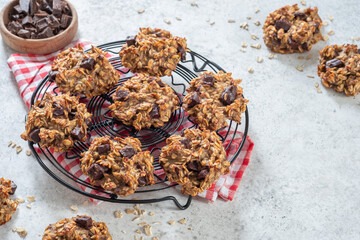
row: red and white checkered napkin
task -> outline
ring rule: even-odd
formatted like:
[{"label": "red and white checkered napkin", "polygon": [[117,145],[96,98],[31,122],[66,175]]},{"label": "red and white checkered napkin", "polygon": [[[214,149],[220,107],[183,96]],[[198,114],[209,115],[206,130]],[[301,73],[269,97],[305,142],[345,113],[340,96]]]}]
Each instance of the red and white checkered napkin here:
[{"label": "red and white checkered napkin", "polygon": [[[21,54],[12,54],[9,58],[7,62],[15,77],[21,96],[28,107],[30,107],[30,101],[33,93],[37,86],[47,74],[51,68],[51,64],[60,51],[45,55]],[[218,182],[214,184],[211,188],[198,195],[214,202],[218,196],[225,200],[232,200],[239,185],[243,174],[249,162],[254,144],[248,135],[245,144],[236,160],[233,163],[230,168],[230,173],[224,176],[221,176]],[[66,158],[64,153],[56,153],[50,149],[51,153],[55,156],[56,160],[68,171],[77,177],[83,180],[88,180],[86,176],[82,173],[78,159],[70,160]],[[242,133],[236,133],[236,137],[227,151],[228,159],[236,153],[236,147],[240,144],[242,137]],[[72,47],[81,44],[85,50],[91,47],[91,42],[83,40],[77,40],[65,48]],[[101,194],[97,192],[81,185],[80,187],[85,191],[95,194]],[[191,123],[186,122],[177,130],[180,131]],[[162,172],[157,171],[156,174],[162,174]],[[163,143],[156,147],[162,147]],[[231,140],[226,140],[224,146],[226,143]]]}]

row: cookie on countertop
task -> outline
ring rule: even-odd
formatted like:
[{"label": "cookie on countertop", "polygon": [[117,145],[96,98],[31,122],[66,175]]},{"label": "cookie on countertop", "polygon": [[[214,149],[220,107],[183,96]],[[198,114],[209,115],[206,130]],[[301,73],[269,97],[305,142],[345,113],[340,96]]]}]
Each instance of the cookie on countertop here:
[{"label": "cookie on countertop", "polygon": [[12,181],[7,179],[1,178],[0,179],[0,226],[5,224],[6,223],[11,219],[12,215],[16,210],[18,205],[18,202],[13,200],[9,198],[9,196],[14,194],[17,188],[17,185]]},{"label": "cookie on countertop", "polygon": [[248,101],[242,97],[243,89],[238,85],[242,80],[238,79],[234,79],[231,77],[231,73],[225,73],[221,71],[218,73],[213,73],[208,71],[203,73],[198,77],[194,79],[190,82],[190,87],[185,90],[188,92],[183,101],[183,106],[186,112],[195,118],[195,120],[201,129],[217,130],[227,126],[226,119],[232,120],[238,123],[241,121],[241,113],[245,112]]},{"label": "cookie on countertop", "polygon": [[108,228],[104,222],[97,222],[93,220],[90,216],[84,215],[79,215],[70,219],[66,218],[55,223],[56,224],[51,224],[45,229],[44,234],[42,240],[78,240],[82,239],[105,240],[113,240],[109,232],[108,233]]},{"label": "cookie on countertop", "polygon": [[150,126],[159,127],[163,126],[170,118],[172,113],[179,108],[179,98],[173,90],[158,77],[151,77],[144,74],[138,74],[125,82],[120,86],[117,89],[113,96],[114,103],[109,108],[112,112],[113,117],[127,125],[134,126],[135,129],[140,130],[143,128],[149,128]]},{"label": "cookie on countertop", "polygon": [[300,10],[297,4],[291,6],[287,5],[269,14],[265,21],[263,28],[264,37],[264,41],[267,47],[271,49],[272,51],[286,54],[291,53],[302,52],[311,50],[312,45],[323,39],[320,29],[322,25],[322,21],[318,14],[318,10],[317,7]]},{"label": "cookie on countertop", "polygon": [[39,144],[43,147],[50,147],[59,152],[65,151],[69,151],[77,141],[84,142],[87,138],[87,126],[91,119],[91,115],[87,110],[85,104],[79,103],[79,97],[71,96],[67,94],[56,96],[46,93],[44,97],[43,101],[38,100],[29,112],[25,126],[25,132],[21,134],[21,138],[32,141]]},{"label": "cookie on countertop", "polygon": [[318,76],[322,79],[322,83],[325,87],[332,88],[336,91],[340,92],[344,92],[348,96],[356,96],[360,91],[360,50],[357,45],[345,44],[347,45],[327,45],[324,49],[320,51],[320,62],[318,66]]},{"label": "cookie on countertop", "polygon": [[70,93],[74,95],[83,94],[89,98],[109,92],[119,80],[120,76],[119,72],[114,68],[106,57],[106,52],[92,45],[92,49],[88,52],[84,52],[80,44],[76,47],[67,49],[58,55],[52,66],[51,71],[49,74],[49,80],[54,81],[62,93]]},{"label": "cookie on countertop", "polygon": [[184,61],[186,58],[186,52],[187,46],[186,39],[174,36],[168,31],[156,28],[155,29],[147,28],[140,28],[140,32],[136,36],[128,37],[126,43],[122,48],[119,54],[123,65],[128,68],[134,73],[145,73],[152,76],[160,76],[171,75],[172,71],[176,69],[176,67],[180,60]]},{"label": "cookie on countertop", "polygon": [[214,132],[209,130],[202,131],[198,129],[186,129],[182,136],[178,135],[173,135],[166,140],[166,146],[163,147],[160,154],[159,161],[165,172],[169,180],[169,181],[179,183],[182,187],[182,193],[186,193],[194,196],[209,188],[218,180],[220,175],[228,174],[230,163],[226,159],[226,153],[218,135]]},{"label": "cookie on countertop", "polygon": [[88,150],[82,155],[81,162],[81,169],[85,175],[89,176],[91,185],[99,185],[106,190],[114,193],[119,196],[125,196],[133,194],[138,187],[147,185],[151,185],[155,183],[153,173],[154,169],[152,164],[153,162],[153,157],[151,156],[149,151],[141,151],[141,144],[138,139],[130,137],[124,138],[115,138],[115,140],[111,140],[109,135],[107,136],[94,138]]}]

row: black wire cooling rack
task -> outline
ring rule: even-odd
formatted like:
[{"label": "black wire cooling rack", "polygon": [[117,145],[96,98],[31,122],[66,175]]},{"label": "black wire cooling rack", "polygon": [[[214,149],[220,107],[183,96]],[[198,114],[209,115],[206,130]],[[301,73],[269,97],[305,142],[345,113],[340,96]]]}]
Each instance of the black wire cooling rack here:
[{"label": "black wire cooling rack", "polygon": [[[88,138],[86,142],[82,143],[76,143],[72,151],[65,154],[65,159],[71,161],[80,158],[80,154],[88,149],[91,139],[91,133],[100,136],[109,135],[113,137],[125,137],[130,136],[138,138],[141,142],[144,149],[151,149],[151,153],[154,158],[154,166],[155,170],[161,170],[158,157],[160,150],[156,145],[164,141],[178,130],[183,123],[189,121],[186,128],[196,128],[197,126],[185,113],[182,107],[173,113],[168,123],[161,127],[157,128],[152,127],[144,130],[138,131],[132,127],[123,125],[111,116],[107,107],[113,102],[111,97],[118,85],[125,81],[133,76],[131,72],[122,66],[118,53],[126,41],[122,40],[101,45],[97,47],[115,55],[109,58],[111,63],[122,75],[117,85],[109,93],[94,97],[90,100],[83,98],[81,100],[86,102],[88,111],[93,113],[92,122],[88,127]],[[159,193],[156,193],[156,197],[152,197],[153,193],[159,191],[171,188],[177,185],[169,182],[165,174],[155,174],[157,182],[153,185],[139,188],[134,194],[132,199],[128,198],[121,198],[114,194],[106,191],[100,187],[90,185],[90,183],[76,174],[71,173],[68,168],[59,163],[50,149],[41,147],[39,145],[29,141],[29,146],[42,168],[56,180],[60,183],[76,192],[94,199],[111,202],[136,204],[145,203],[150,203],[166,201],[173,201],[178,208],[183,210],[189,208],[192,198],[189,194],[186,202],[183,206],[175,196],[166,196],[158,197]],[[190,50],[187,54],[187,60],[179,63],[171,77],[164,77],[161,79],[165,82],[177,92],[182,106],[182,98],[186,93],[186,88],[191,80],[199,75],[198,73],[208,70],[217,72],[221,70],[225,72],[220,66],[197,53]],[[216,132],[222,141],[226,141],[225,150],[235,145],[236,149],[235,153],[228,161],[231,163],[237,158],[245,142],[248,130],[249,122],[249,114],[247,109],[241,125],[231,121],[229,122],[229,126]],[[38,86],[32,96],[31,106],[38,100],[42,101],[45,92],[51,92],[57,96],[59,93],[56,85],[48,80],[47,75]],[[234,141],[236,134],[240,132],[244,133],[240,143]],[[37,152],[35,146],[39,149]]]}]

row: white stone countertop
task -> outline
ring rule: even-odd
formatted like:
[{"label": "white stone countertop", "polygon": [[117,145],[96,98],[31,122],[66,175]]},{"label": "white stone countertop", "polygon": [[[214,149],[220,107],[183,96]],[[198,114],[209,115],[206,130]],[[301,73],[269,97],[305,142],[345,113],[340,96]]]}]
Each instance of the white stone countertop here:
[{"label": "white stone countertop", "polygon": [[[276,54],[275,60],[267,58],[270,52],[263,43],[261,26],[255,26],[252,20],[259,20],[263,24],[267,14],[287,4],[300,3],[300,1],[266,0],[197,0],[198,7],[191,5],[192,0],[146,0],[142,1],[128,0],[72,0],[79,14],[79,31],[76,37],[87,39],[99,44],[124,39],[127,35],[136,34],[139,27],[148,26],[169,29],[173,34],[187,38],[189,47],[217,63],[234,76],[243,79],[244,94],[249,100],[250,125],[249,134],[255,143],[253,154],[234,200],[230,202],[218,200],[213,204],[195,198],[189,208],[184,211],[176,209],[172,202],[140,206],[144,209],[155,212],[155,216],[144,218],[147,222],[158,221],[162,223],[153,226],[153,234],[161,239],[345,239],[360,239],[360,96],[350,98],[323,87],[317,74],[318,51],[328,44],[352,43],[350,37],[360,37],[360,0],[347,0],[307,1],[307,6],[318,6],[321,18],[330,24],[321,30],[326,35],[331,30],[335,31],[328,41],[317,43],[309,53],[286,55]],[[135,216],[124,214],[124,218],[114,219],[113,210],[123,210],[134,205],[103,203],[97,206],[90,204],[86,206],[82,204],[87,198],[68,189],[58,183],[41,168],[34,157],[27,157],[24,151],[17,155],[15,151],[7,146],[10,139],[27,150],[27,143],[19,138],[24,128],[24,119],[27,109],[20,97],[14,78],[5,61],[14,51],[1,42],[0,47],[0,94],[2,101],[0,112],[0,176],[11,179],[19,185],[15,197],[35,196],[36,200],[28,210],[26,204],[20,204],[11,221],[0,227],[0,240],[20,239],[17,233],[10,231],[14,227],[24,227],[28,232],[26,239],[41,239],[41,235],[48,224],[79,214],[88,214],[98,221],[106,222],[114,239],[134,239],[135,231],[139,226],[130,220]],[[247,47],[244,52],[240,51],[242,42],[261,44],[261,50]],[[170,226],[166,221],[184,218],[188,221],[185,225],[177,224]],[[242,22],[249,22],[249,31],[238,28]],[[315,83],[320,83],[321,94],[316,91]],[[75,214],[70,207],[75,204],[79,209]],[[258,55],[265,60],[261,63],[255,62]],[[260,40],[252,40],[250,34],[256,34]],[[310,60],[297,58],[313,54]],[[8,0],[1,0],[0,8],[4,7]],[[247,73],[248,67],[253,67],[254,74]],[[163,18],[171,19],[171,24],[164,23]],[[303,66],[303,72],[297,71],[296,66]],[[138,14],[138,9],[145,9],[144,14]],[[237,23],[228,23],[228,19],[234,19]],[[333,16],[333,21],[329,21],[329,15]],[[183,21],[177,21],[175,17],[180,17]],[[175,190],[168,190],[173,195]],[[360,41],[352,42],[360,45]],[[315,75],[308,79],[307,75]]]}]

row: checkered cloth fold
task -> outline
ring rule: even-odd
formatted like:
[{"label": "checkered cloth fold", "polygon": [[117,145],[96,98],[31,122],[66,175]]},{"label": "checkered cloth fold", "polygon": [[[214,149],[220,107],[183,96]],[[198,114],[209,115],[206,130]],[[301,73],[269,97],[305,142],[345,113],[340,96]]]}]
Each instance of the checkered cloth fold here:
[{"label": "checkered cloth fold", "polygon": [[[30,108],[31,97],[37,86],[50,70],[55,57],[59,54],[60,51],[45,55],[21,54],[17,53],[10,56],[7,62],[14,75],[22,98],[27,106]],[[249,162],[252,150],[254,145],[249,136],[247,136],[245,143],[239,155],[230,167],[230,172],[226,175],[220,177],[220,178],[211,188],[200,194],[198,196],[205,198],[213,202],[219,197],[225,200],[232,200],[240,183],[243,174]],[[56,153],[49,149],[59,163],[68,171],[80,179],[87,181],[89,179],[82,172],[80,168],[79,159],[66,159],[64,153]],[[230,158],[235,154],[236,148],[242,140],[242,133],[232,131],[230,134],[235,134],[235,138],[227,151],[227,157]],[[72,47],[81,44],[85,50],[91,47],[91,42],[83,40],[77,40],[65,48]],[[80,187],[85,191],[95,194],[102,194],[81,185]],[[190,122],[184,122],[178,130],[179,131],[189,126]],[[155,172],[158,174],[163,174],[162,170]],[[227,145],[229,140],[225,140],[224,145]],[[157,145],[157,147],[162,147],[164,143]]]}]

